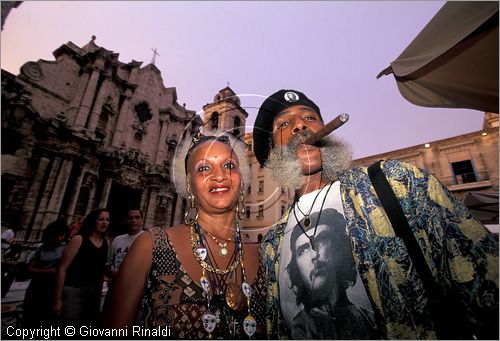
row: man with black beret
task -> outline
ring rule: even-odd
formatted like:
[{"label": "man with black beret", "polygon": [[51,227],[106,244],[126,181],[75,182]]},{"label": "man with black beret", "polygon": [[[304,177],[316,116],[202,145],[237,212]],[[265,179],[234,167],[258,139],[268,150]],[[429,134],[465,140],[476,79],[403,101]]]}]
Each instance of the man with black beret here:
[{"label": "man with black beret", "polygon": [[[323,127],[324,123],[319,107],[301,91],[284,89],[269,96],[260,107],[254,126],[253,137],[254,152],[259,163],[267,169],[278,184],[295,192],[294,202],[262,241],[262,258],[268,290],[267,330],[270,338],[292,337],[299,335],[314,337],[322,329],[321,338],[373,338],[374,330],[381,339],[498,338],[498,242],[490,232],[431,174],[410,164],[395,160],[381,161],[380,166],[383,176],[387,179],[408,222],[411,235],[416,238],[423,259],[435,282],[453,293],[454,301],[460,309],[449,309],[450,317],[459,310],[459,314],[447,319],[437,313],[426,284],[423,280],[401,238],[397,237],[372,183],[366,167],[351,167],[351,153],[349,144],[335,136],[328,136],[314,145],[304,144],[305,140]],[[326,221],[328,228],[343,232],[347,237],[328,241],[329,248],[337,250],[349,248],[356,266],[356,279],[344,286],[349,288],[343,300],[338,299],[339,295],[325,294],[325,289],[337,290],[334,279],[343,270],[338,262],[328,262],[336,266],[327,266],[324,253],[326,240],[321,236]],[[374,324],[368,328],[362,324],[342,323],[346,319],[337,314],[347,311],[363,311],[367,320],[373,320]],[[289,279],[292,263],[300,267],[303,286],[298,297],[297,286]],[[290,247],[292,235],[302,234],[300,246]],[[334,221],[320,215],[327,210],[336,212]],[[328,329],[322,328],[320,322],[329,319]]]}]

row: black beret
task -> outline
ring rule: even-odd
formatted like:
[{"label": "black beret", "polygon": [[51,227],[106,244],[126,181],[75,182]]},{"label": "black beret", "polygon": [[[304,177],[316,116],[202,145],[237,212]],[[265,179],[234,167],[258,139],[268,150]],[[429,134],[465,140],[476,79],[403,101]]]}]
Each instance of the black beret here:
[{"label": "black beret", "polygon": [[253,148],[255,156],[261,165],[265,165],[272,143],[272,135],[274,118],[282,111],[290,107],[298,105],[303,105],[311,108],[317,112],[321,116],[320,110],[317,105],[301,92],[294,90],[286,89],[282,89],[268,97],[262,104],[256,118],[253,130]]}]

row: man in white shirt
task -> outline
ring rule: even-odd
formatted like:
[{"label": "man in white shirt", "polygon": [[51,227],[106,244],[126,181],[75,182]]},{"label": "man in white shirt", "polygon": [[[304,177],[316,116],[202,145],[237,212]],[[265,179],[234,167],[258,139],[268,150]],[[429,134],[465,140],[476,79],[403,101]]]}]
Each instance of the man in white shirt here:
[{"label": "man in white shirt", "polygon": [[128,233],[117,236],[112,242],[108,258],[108,269],[107,274],[111,280],[116,277],[120,266],[127,253],[135,239],[143,232],[142,227],[143,222],[142,219],[142,212],[139,208],[129,209],[126,218],[126,224],[128,229]]}]

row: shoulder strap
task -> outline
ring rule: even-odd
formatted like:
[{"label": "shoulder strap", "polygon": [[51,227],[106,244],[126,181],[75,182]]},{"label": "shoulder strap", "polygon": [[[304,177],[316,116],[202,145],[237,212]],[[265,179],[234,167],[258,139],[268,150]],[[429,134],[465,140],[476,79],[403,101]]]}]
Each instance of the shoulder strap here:
[{"label": "shoulder strap", "polygon": [[391,187],[380,166],[381,160],[368,167],[368,174],[378,196],[395,232],[395,235],[402,238],[411,259],[424,285],[426,291],[431,299],[438,299],[439,295],[440,289],[434,279],[429,267],[400,205],[398,200]]}]

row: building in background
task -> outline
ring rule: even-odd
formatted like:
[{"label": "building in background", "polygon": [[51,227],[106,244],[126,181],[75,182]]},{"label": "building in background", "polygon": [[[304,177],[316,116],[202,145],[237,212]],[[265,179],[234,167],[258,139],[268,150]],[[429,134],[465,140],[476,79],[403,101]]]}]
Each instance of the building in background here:
[{"label": "building in background", "polygon": [[61,46],[53,52],[56,61],[37,60],[25,63],[17,76],[2,70],[2,226],[8,225],[18,229],[16,240],[27,242],[39,242],[43,227],[62,216],[69,222],[75,218],[84,216],[91,210],[98,207],[108,207],[111,211],[110,235],[122,233],[121,220],[129,206],[138,206],[144,211],[144,226],[169,225],[182,221],[184,212],[183,198],[178,197],[171,181],[171,164],[178,141],[199,128],[203,123],[196,113],[178,104],[175,87],[164,87],[160,71],[152,63],[141,68],[142,62],[123,63],[118,60],[118,54],[96,45],[94,36],[91,41],[81,48],[70,42]]},{"label": "building in background", "polygon": [[499,133],[498,129],[499,123],[498,114],[485,112],[483,130],[473,132],[436,141],[430,141],[426,144],[409,147],[354,160],[354,165],[368,166],[379,160],[396,159],[414,164],[419,168],[424,169],[438,178],[451,191],[460,199],[469,191],[494,191],[498,192],[499,188]]}]

